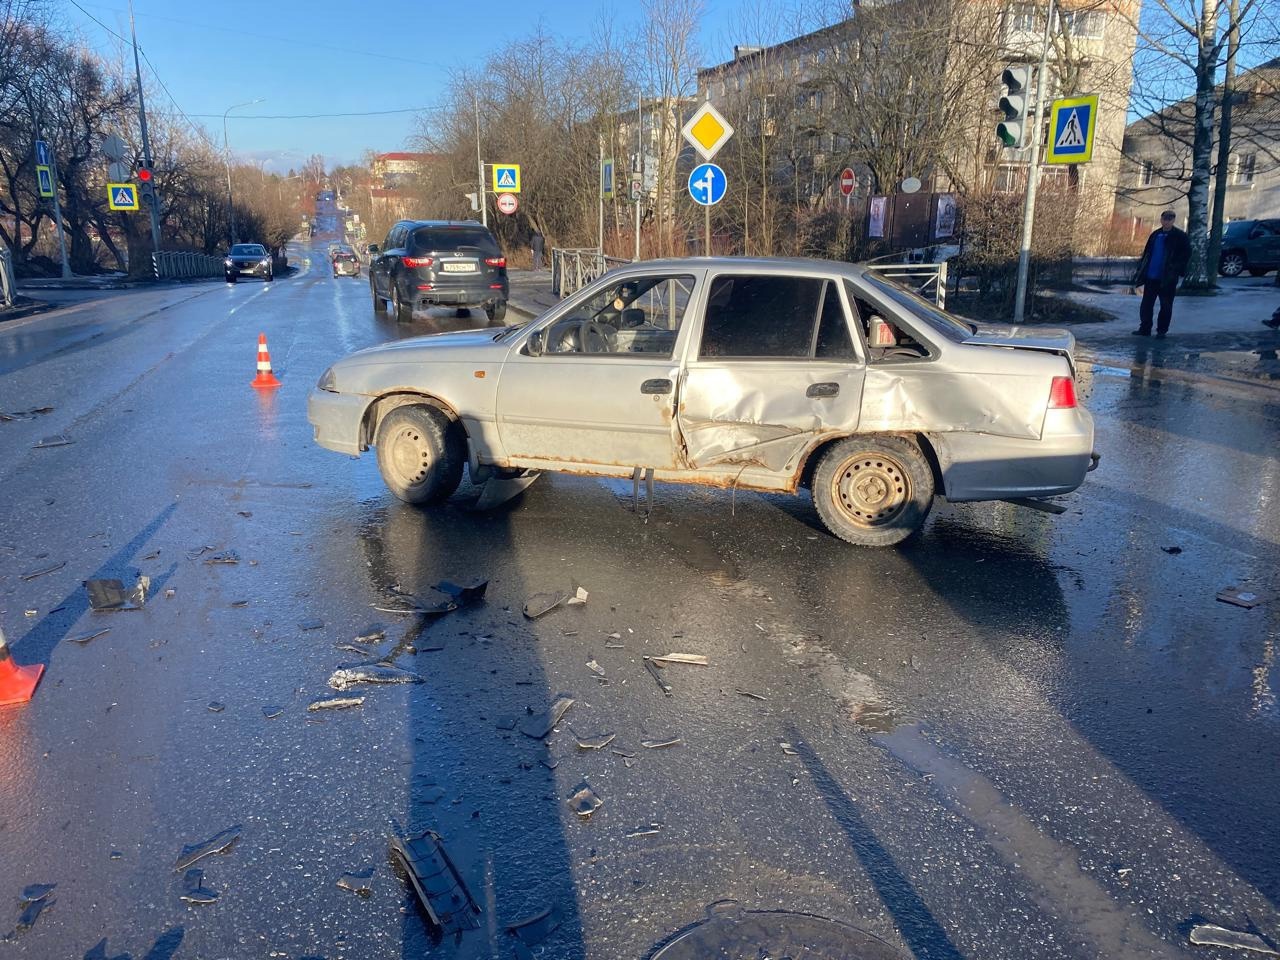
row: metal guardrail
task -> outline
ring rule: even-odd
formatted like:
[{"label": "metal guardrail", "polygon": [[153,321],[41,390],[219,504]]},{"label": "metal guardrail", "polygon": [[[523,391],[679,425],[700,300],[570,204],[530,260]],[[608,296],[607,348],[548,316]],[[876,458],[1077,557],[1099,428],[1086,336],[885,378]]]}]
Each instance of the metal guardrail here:
[{"label": "metal guardrail", "polygon": [[944,261],[936,263],[916,263],[898,262],[886,263],[871,261],[864,266],[926,298],[932,298],[940,309],[946,309],[948,281],[948,263]]},{"label": "metal guardrail", "polygon": [[11,306],[16,298],[16,282],[12,266],[12,256],[9,248],[0,246],[0,305]]},{"label": "metal guardrail", "polygon": [[156,279],[182,279],[223,276],[224,271],[224,258],[194,252],[172,251],[160,251],[152,254],[153,271]]},{"label": "metal guardrail", "polygon": [[552,290],[557,296],[564,298],[578,291],[614,267],[631,263],[630,259],[614,257],[603,254],[599,247],[587,248],[551,248]]}]

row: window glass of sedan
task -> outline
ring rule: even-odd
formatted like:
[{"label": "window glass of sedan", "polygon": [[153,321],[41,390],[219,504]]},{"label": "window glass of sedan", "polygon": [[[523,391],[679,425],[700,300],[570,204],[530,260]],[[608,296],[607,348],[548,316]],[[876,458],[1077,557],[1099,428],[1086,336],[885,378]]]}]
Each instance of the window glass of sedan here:
[{"label": "window glass of sedan", "polygon": [[593,297],[577,305],[569,315],[555,321],[546,328],[543,352],[547,354],[593,354],[627,356],[641,355],[673,357],[678,334],[694,287],[694,277],[690,275],[627,277],[605,287]]},{"label": "window glass of sedan", "polygon": [[823,278],[770,275],[727,274],[716,277],[710,285],[699,351],[699,359],[722,358],[753,360],[790,359],[818,359],[852,361],[857,359],[844,307],[835,284]]}]

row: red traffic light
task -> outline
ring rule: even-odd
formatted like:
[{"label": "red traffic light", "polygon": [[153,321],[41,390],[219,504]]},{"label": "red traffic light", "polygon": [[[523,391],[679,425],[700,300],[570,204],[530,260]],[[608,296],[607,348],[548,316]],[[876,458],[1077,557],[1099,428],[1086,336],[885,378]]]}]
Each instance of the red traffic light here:
[{"label": "red traffic light", "polygon": [[138,169],[137,174],[137,179],[142,182],[149,182],[152,178],[152,171],[148,168],[143,167]]}]

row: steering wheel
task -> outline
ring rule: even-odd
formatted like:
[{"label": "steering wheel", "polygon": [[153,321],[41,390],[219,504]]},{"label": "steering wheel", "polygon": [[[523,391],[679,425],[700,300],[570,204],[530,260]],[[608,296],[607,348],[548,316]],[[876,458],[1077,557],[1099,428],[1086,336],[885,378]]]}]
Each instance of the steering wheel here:
[{"label": "steering wheel", "polygon": [[615,341],[615,335],[609,328],[595,321],[583,319],[577,322],[573,332],[582,353],[605,353],[612,352]]}]

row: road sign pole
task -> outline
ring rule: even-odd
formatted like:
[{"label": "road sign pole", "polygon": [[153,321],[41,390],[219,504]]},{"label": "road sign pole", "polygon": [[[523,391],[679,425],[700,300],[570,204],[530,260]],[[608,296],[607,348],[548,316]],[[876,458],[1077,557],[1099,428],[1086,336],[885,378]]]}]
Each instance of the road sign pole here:
[{"label": "road sign pole", "polygon": [[597,191],[598,195],[598,242],[601,258],[604,256],[604,202],[603,179],[604,155],[603,138],[601,135],[598,139],[598,147],[599,157]]},{"label": "road sign pole", "polygon": [[473,95],[473,99],[475,122],[476,146],[478,170],[478,189],[477,199],[479,203],[482,216],[482,224],[487,227],[487,199],[484,168],[481,152],[480,125],[478,102],[478,96]]},{"label": "road sign pole", "polygon": [[[135,73],[138,90],[140,129],[145,166],[149,169],[153,167],[145,109],[145,105],[134,19],[132,0],[129,2],[130,24],[135,65]],[[153,201],[149,206],[150,221],[154,252],[161,250],[161,238],[158,206],[160,197],[153,192]]]},{"label": "road sign pole", "polygon": [[[53,152],[41,138],[38,125],[35,126],[36,134],[34,148],[36,156],[37,172],[42,164],[48,167],[54,211],[54,217],[59,246],[61,263],[61,277],[69,280],[72,276],[69,264],[59,198],[56,161]],[[40,157],[41,145],[43,143],[46,156]],[[34,109],[32,118],[34,124],[35,118]]]},{"label": "road sign pole", "polygon": [[1016,325],[1024,322],[1029,272],[1030,253],[1034,222],[1035,204],[1039,178],[1039,153],[1044,117],[1044,98],[1048,51],[1055,8],[1054,0],[1048,0],[1048,5],[1039,70],[1036,87],[1035,118],[1030,131],[1031,151],[1020,248],[1013,320]]},{"label": "road sign pole", "polygon": [[710,247],[711,232],[710,219],[710,206],[704,206],[704,243],[703,256],[711,256]]},{"label": "road sign pole", "polygon": [[641,190],[636,192],[634,208],[634,252],[633,259],[638,262],[640,258],[641,236],[641,206],[640,197],[643,190],[643,112],[643,93],[638,94],[637,113],[637,166],[640,170]]}]

